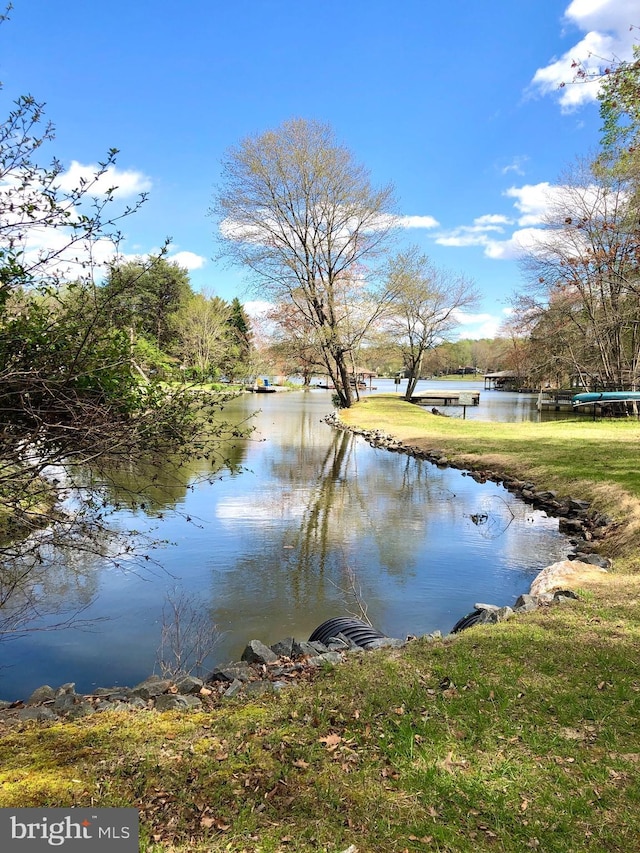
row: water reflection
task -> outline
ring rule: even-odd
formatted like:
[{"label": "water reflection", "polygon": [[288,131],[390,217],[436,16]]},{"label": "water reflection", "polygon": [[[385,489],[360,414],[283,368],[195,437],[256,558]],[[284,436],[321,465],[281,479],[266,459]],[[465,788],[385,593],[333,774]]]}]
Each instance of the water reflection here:
[{"label": "water reflection", "polygon": [[446,632],[477,600],[511,604],[540,568],[565,555],[570,548],[554,520],[528,508],[496,484],[479,484],[455,469],[441,469],[419,460],[369,447],[361,438],[333,430],[321,420],[333,408],[327,391],[245,396],[230,404],[239,421],[256,411],[256,430],[251,438],[237,442],[234,459],[243,464],[243,473],[223,477],[214,483],[196,482],[200,468],[194,460],[192,486],[174,495],[176,507],[159,521],[138,509],[121,508],[115,515],[123,530],[135,525],[143,534],[153,530],[174,544],[155,552],[155,572],[117,571],[107,566],[92,566],[95,597],[84,616],[109,618],[109,624],[97,623],[90,634],[69,630],[30,636],[6,646],[14,666],[0,673],[0,697],[18,698],[42,683],[76,681],[78,690],[114,683],[132,684],[153,670],[160,634],[160,619],[166,591],[179,585],[190,596],[195,595],[223,634],[217,652],[219,662],[239,656],[246,641],[255,636],[269,643],[288,635],[306,637],[322,620],[345,612],[345,591],[355,579],[375,625],[390,635],[420,634],[438,629]]}]

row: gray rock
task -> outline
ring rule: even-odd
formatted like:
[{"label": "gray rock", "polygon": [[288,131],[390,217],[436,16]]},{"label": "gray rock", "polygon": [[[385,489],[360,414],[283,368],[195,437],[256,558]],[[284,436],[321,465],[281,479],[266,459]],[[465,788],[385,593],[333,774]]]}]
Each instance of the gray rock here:
[{"label": "gray rock", "polygon": [[569,498],[569,506],[572,511],[583,512],[587,511],[591,505],[589,501],[573,498]]},{"label": "gray rock", "polygon": [[279,657],[284,657],[291,658],[293,655],[293,648],[296,640],[292,637],[288,637],[279,641],[270,647],[273,652]]},{"label": "gray rock", "polygon": [[521,612],[528,612],[537,609],[538,603],[536,597],[527,593],[519,596],[514,605],[514,610]]},{"label": "gray rock", "polygon": [[285,675],[289,675],[295,672],[303,671],[303,665],[299,663],[291,663],[293,664],[280,666],[270,668],[270,675],[275,678]]},{"label": "gray rock", "polygon": [[351,648],[350,644],[341,639],[333,637],[328,639],[326,646],[328,650],[337,652],[346,651]]},{"label": "gray rock", "polygon": [[64,684],[57,688],[56,693],[56,697],[67,694],[71,694],[75,695],[75,683],[71,682]]},{"label": "gray rock", "polygon": [[132,695],[145,699],[154,698],[166,692],[170,687],[172,683],[169,679],[163,679],[158,676],[151,676],[132,689]]},{"label": "gray rock", "polygon": [[386,648],[400,648],[406,646],[406,641],[396,638],[383,637],[375,639],[367,643],[366,650],[374,650]]},{"label": "gray rock", "polygon": [[96,688],[91,695],[98,696],[108,696],[114,699],[122,699],[129,698],[132,694],[132,689],[124,686],[122,687],[115,686],[108,688]]},{"label": "gray rock", "polygon": [[553,594],[553,601],[557,603],[563,603],[570,600],[579,600],[579,596],[574,592],[570,590],[556,590]]},{"label": "gray rock", "polygon": [[249,681],[254,674],[250,666],[245,662],[227,664],[226,666],[214,669],[207,679],[208,682],[217,682],[221,681],[230,683],[237,679],[243,682]]},{"label": "gray rock", "polygon": [[502,622],[507,621],[514,616],[514,610],[509,606],[505,606],[498,609],[496,616],[496,622]]},{"label": "gray rock", "polygon": [[75,704],[69,709],[65,715],[67,718],[74,719],[90,715],[95,713],[95,708],[88,702],[82,701]]},{"label": "gray rock", "polygon": [[26,707],[18,711],[16,716],[19,720],[26,721],[32,720],[41,721],[47,721],[56,720],[57,718],[56,714],[50,708],[38,706],[34,706],[30,707]]},{"label": "gray rock", "polygon": [[0,710],[4,710],[10,707],[12,703],[6,700],[0,700]]},{"label": "gray rock", "polygon": [[198,694],[204,685],[203,680],[194,676],[189,675],[180,679],[175,683],[179,694]]},{"label": "gray rock", "polygon": [[576,557],[582,562],[587,563],[605,569],[611,568],[611,560],[595,553],[589,553],[587,554],[580,554]]},{"label": "gray rock", "polygon": [[564,518],[559,518],[559,531],[565,533],[574,533],[583,531],[583,526],[582,522],[578,519]]},{"label": "gray rock", "polygon": [[343,657],[339,652],[327,651],[327,652],[314,656],[308,658],[307,663],[311,666],[319,667],[326,664],[333,665],[339,664],[343,661]]},{"label": "gray rock", "polygon": [[496,612],[500,609],[498,605],[489,604],[481,603],[474,604],[474,609],[489,612]]},{"label": "gray rock", "polygon": [[109,711],[120,710],[127,706],[120,702],[114,702],[106,700],[102,700],[94,707],[95,713],[101,713]]},{"label": "gray rock", "polygon": [[55,712],[61,715],[65,714],[71,710],[76,704],[76,698],[75,694],[61,693],[55,700],[52,707]]},{"label": "gray rock", "polygon": [[223,694],[223,698],[233,698],[239,694],[242,690],[244,686],[243,682],[239,679],[235,679],[225,691]]},{"label": "gray rock", "polygon": [[202,702],[196,696],[177,694],[164,694],[160,695],[156,698],[155,705],[156,710],[160,711],[175,710],[179,710],[202,709]]},{"label": "gray rock", "polygon": [[138,696],[133,696],[128,703],[128,707],[134,710],[144,710],[149,708],[148,702],[145,701],[142,697]]},{"label": "gray rock", "polygon": [[241,660],[250,664],[254,663],[261,664],[275,663],[279,657],[267,646],[259,640],[251,640],[244,650],[241,656]]},{"label": "gray rock", "polygon": [[340,631],[336,636],[335,639],[342,642],[345,642],[350,650],[360,650],[361,648],[357,643]]},{"label": "gray rock", "polygon": [[54,700],[56,697],[56,693],[52,687],[48,685],[44,685],[33,691],[33,692],[25,704],[28,706],[38,705],[48,701]]},{"label": "gray rock", "polygon": [[296,641],[293,649],[294,657],[316,656],[318,652],[316,648],[310,643],[306,641]]},{"label": "gray rock", "polygon": [[327,646],[323,643],[318,641],[310,641],[309,645],[310,644],[316,652],[318,654],[325,654],[328,650]]},{"label": "gray rock", "polygon": [[274,692],[274,686],[272,682],[265,680],[260,680],[249,683],[245,688],[245,693],[249,695],[262,695],[262,694]]}]

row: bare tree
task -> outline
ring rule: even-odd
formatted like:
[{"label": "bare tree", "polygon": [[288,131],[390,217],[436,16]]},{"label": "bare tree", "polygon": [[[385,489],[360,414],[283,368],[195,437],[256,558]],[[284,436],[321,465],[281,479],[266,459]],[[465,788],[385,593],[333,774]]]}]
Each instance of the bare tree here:
[{"label": "bare tree", "polygon": [[414,246],[392,258],[389,264],[387,292],[394,294],[386,324],[387,333],[402,356],[404,367],[408,377],[405,399],[410,400],[420,377],[425,353],[446,341],[448,334],[458,325],[457,312],[462,308],[471,306],[478,300],[478,294],[472,282],[464,276],[434,266],[426,255],[420,254],[418,247]]},{"label": "bare tree", "polygon": [[583,161],[566,178],[552,199],[540,239],[524,258],[523,266],[530,279],[530,312],[540,318],[552,310],[556,327],[573,328],[578,338],[567,335],[565,356],[572,358],[574,371],[584,374],[590,384],[601,387],[636,388],[640,386],[640,319],[639,230],[634,210],[632,189],[626,177]]},{"label": "bare tree", "polygon": [[352,322],[354,305],[370,305],[365,327],[378,315],[387,294],[374,293],[371,284],[376,263],[395,224],[392,187],[373,188],[367,172],[344,146],[339,145],[330,126],[297,118],[261,135],[247,138],[227,153],[211,212],[218,218],[223,254],[249,268],[262,292],[276,302],[292,302],[317,339],[327,371],[335,384],[340,406],[348,407],[353,402],[349,377],[349,358],[353,348]]},{"label": "bare tree", "polygon": [[174,679],[193,673],[201,676],[207,662],[212,663],[211,657],[222,636],[211,619],[210,614],[200,605],[196,596],[191,596],[177,587],[166,594],[162,614],[161,635],[160,644],[157,651],[157,662],[163,677]]}]

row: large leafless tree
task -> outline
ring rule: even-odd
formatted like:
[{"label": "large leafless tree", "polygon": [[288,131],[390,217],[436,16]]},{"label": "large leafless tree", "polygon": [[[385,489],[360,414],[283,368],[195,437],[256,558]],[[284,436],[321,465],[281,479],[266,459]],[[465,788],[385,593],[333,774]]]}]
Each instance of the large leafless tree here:
[{"label": "large leafless tree", "polygon": [[632,190],[627,176],[583,161],[566,177],[550,202],[541,237],[524,259],[524,267],[530,281],[530,292],[520,304],[530,325],[557,330],[552,341],[555,356],[560,357],[557,344],[564,343],[561,356],[588,384],[599,387],[640,388],[640,237]]},{"label": "large leafless tree", "polygon": [[365,168],[356,161],[349,150],[338,143],[330,126],[318,122],[296,119],[264,133],[244,139],[227,153],[211,210],[218,220],[223,253],[248,268],[261,294],[273,301],[293,304],[319,344],[326,369],[335,386],[341,407],[351,406],[350,368],[354,350],[389,300],[389,294],[373,287],[374,273],[395,223],[393,190],[390,186],[374,187]]}]

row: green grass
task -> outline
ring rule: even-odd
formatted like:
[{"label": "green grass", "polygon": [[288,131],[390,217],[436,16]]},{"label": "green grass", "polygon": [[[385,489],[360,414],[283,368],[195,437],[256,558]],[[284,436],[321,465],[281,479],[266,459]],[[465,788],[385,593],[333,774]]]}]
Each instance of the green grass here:
[{"label": "green grass", "polygon": [[[0,731],[0,806],[135,806],[141,810],[142,850],[203,853],[207,851],[325,851],[339,853],[354,844],[359,853],[522,851],[624,853],[638,848],[640,832],[640,574],[633,574],[635,537],[619,533],[616,570],[582,591],[580,600],[524,614],[502,625],[474,627],[453,639],[412,641],[405,649],[362,654],[283,694],[226,703],[204,713],[119,712],[50,725],[27,723]],[[485,424],[434,417],[396,399],[370,398],[341,414],[346,422],[379,428],[481,467],[506,468],[580,497],[587,493],[619,514],[639,502],[634,447],[640,428],[634,423]]]}]

